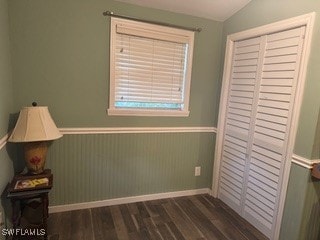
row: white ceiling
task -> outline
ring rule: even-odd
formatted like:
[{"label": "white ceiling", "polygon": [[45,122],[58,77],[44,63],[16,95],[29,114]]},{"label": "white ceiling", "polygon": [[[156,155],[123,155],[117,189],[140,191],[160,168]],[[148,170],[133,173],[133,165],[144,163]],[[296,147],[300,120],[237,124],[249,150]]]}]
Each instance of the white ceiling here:
[{"label": "white ceiling", "polygon": [[234,14],[251,1],[252,0],[115,0],[117,1],[129,3],[142,6],[175,12],[205,18],[214,20],[219,21],[224,21]]}]

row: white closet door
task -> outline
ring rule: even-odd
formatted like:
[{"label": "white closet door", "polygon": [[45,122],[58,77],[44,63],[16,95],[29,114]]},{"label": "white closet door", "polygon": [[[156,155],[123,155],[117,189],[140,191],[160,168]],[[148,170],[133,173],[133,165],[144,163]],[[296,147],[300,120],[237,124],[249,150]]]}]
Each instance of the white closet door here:
[{"label": "white closet door", "polygon": [[281,179],[285,161],[290,161],[290,159],[285,159],[287,147],[287,141],[295,96],[295,92],[299,71],[300,60],[304,39],[305,27],[300,27],[294,29],[272,34],[266,36],[266,50],[263,57],[263,64],[257,102],[257,107],[254,122],[252,149],[249,159],[248,178],[245,195],[244,212],[244,217],[266,235],[270,236],[274,225],[274,221],[277,214],[278,200],[281,189]]},{"label": "white closet door", "polygon": [[222,156],[219,186],[219,197],[236,211],[241,214],[241,207],[243,200],[244,176],[248,152],[248,145],[253,107],[254,96],[257,74],[259,55],[261,46],[259,37],[235,43],[233,58],[232,72],[229,90],[228,102],[224,138],[224,143],[222,152]]},{"label": "white closet door", "polygon": [[285,161],[291,159],[285,159],[287,148],[287,142],[295,96],[295,89],[297,81],[305,27],[297,28],[246,40],[235,42],[232,65],[232,72],[229,87],[222,153],[219,184],[219,198],[225,202],[267,236],[271,237],[275,227],[275,221],[278,209],[278,202],[281,190],[282,175]]}]

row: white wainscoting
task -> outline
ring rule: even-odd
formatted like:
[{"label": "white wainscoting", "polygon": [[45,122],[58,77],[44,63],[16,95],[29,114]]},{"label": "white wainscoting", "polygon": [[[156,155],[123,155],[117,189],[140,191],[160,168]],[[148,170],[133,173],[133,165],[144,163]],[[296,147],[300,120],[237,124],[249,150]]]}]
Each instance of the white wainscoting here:
[{"label": "white wainscoting", "polygon": [[[153,194],[120,198],[103,200],[99,201],[78,203],[72,204],[53,206],[49,208],[50,213],[67,211],[81,209],[114,205],[117,204],[122,204],[135,202],[152,200],[175,197],[186,196],[200,194],[211,194],[211,190],[207,188],[199,189]],[[60,128],[61,133],[66,134],[112,134],[135,133],[177,133],[200,132],[216,133],[216,128],[212,127],[166,127],[146,128],[144,127],[140,128],[132,127],[130,128]],[[292,158],[292,162],[304,168],[311,169],[314,163],[320,163],[320,159],[310,160],[295,154],[294,154]],[[9,134],[7,134],[0,139],[0,150],[5,147],[9,136]]]}]

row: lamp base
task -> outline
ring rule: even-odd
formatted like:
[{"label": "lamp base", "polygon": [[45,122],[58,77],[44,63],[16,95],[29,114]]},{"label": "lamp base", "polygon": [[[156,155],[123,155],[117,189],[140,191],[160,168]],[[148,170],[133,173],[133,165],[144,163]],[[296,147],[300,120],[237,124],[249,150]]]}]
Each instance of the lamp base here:
[{"label": "lamp base", "polygon": [[48,147],[47,143],[46,141],[43,141],[39,142],[31,142],[25,143],[24,148],[26,165],[30,174],[39,174],[43,172],[45,164]]}]

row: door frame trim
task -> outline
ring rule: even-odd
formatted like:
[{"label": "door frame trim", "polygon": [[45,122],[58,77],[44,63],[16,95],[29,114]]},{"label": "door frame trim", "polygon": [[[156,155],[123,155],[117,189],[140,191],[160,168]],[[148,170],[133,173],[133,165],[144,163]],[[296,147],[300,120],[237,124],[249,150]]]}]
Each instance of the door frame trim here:
[{"label": "door frame trim", "polygon": [[222,151],[223,135],[225,127],[225,121],[227,110],[228,90],[229,90],[232,67],[232,56],[233,54],[235,41],[238,41],[272,33],[298,27],[305,26],[306,28],[303,50],[302,51],[299,73],[295,96],[295,101],[291,123],[291,128],[288,135],[289,136],[287,150],[286,159],[291,159],[285,163],[282,182],[280,183],[282,191],[279,197],[278,210],[275,226],[273,230],[271,239],[278,239],[279,237],[282,217],[285,203],[286,193],[289,177],[294,146],[299,118],[304,89],[307,70],[307,66],[310,54],[311,43],[315,17],[315,12],[288,19],[236,33],[227,36],[227,42],[225,55],[222,85],[220,99],[219,112],[215,150],[213,173],[213,178],[212,193],[214,197],[218,197],[219,174],[220,170]]}]

